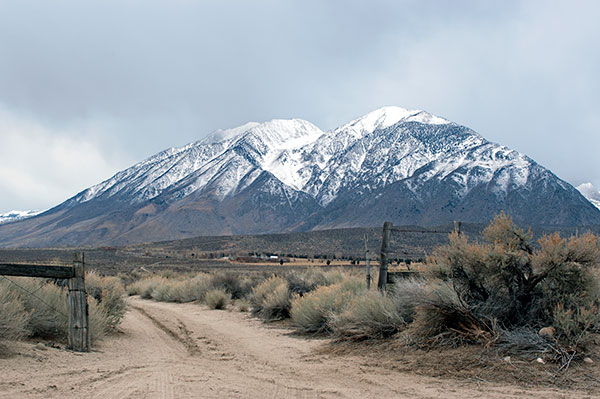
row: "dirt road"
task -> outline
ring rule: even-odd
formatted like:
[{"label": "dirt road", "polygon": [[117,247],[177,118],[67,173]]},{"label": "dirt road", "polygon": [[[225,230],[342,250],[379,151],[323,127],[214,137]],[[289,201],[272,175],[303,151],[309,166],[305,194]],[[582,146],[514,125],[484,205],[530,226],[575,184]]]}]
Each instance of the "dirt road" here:
[{"label": "dirt road", "polygon": [[370,365],[362,357],[326,355],[321,349],[328,341],[300,338],[283,329],[270,327],[244,313],[210,310],[200,305],[158,303],[130,297],[130,309],[122,324],[123,333],[100,342],[92,353],[79,354],[38,344],[19,343],[16,355],[0,359],[0,398],[221,398],[438,398],[502,398],[525,397],[542,398],[565,397],[586,397],[584,393],[575,395],[571,392],[558,390],[527,390],[519,387],[488,383],[459,382],[403,373]]}]

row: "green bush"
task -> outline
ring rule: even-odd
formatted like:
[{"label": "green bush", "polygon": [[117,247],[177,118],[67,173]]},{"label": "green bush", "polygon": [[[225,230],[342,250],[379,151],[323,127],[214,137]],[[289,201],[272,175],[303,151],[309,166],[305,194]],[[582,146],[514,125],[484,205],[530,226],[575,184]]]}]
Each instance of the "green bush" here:
[{"label": "green bush", "polygon": [[226,290],[222,289],[212,289],[206,293],[205,297],[205,301],[209,308],[214,309],[225,309],[230,302],[231,296]]}]

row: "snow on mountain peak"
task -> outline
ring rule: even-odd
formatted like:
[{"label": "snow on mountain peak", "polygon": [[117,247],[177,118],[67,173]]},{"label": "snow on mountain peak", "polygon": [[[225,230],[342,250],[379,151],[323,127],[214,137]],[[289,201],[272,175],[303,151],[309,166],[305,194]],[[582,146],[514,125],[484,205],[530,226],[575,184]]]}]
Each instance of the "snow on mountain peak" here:
[{"label": "snow on mountain peak", "polygon": [[300,119],[275,119],[270,121],[258,124],[248,131],[255,134],[267,144],[273,148],[280,149],[289,149],[294,148],[314,142],[323,132],[315,125],[307,121]]},{"label": "snow on mountain peak", "polygon": [[14,210],[4,213],[0,213],[0,224],[21,220],[35,216],[43,212],[44,211],[35,211],[31,210],[25,211]]},{"label": "snow on mountain peak", "polygon": [[[102,195],[109,197],[121,193],[133,203],[148,200],[167,192],[179,199],[197,191],[210,190],[220,200],[249,186],[264,172],[268,172],[285,185],[297,191],[309,194],[323,206],[335,199],[343,185],[361,181],[369,175],[373,178],[369,189],[409,178],[416,170],[428,166],[428,177],[445,178],[461,168],[475,168],[478,172],[464,182],[464,191],[480,180],[492,179],[496,171],[512,165],[516,171],[506,175],[506,183],[526,184],[529,162],[518,162],[508,149],[501,150],[471,131],[457,126],[456,131],[465,134],[431,140],[412,135],[401,138],[392,132],[384,137],[375,137],[369,133],[405,122],[418,122],[419,126],[406,127],[428,137],[430,131],[444,130],[446,135],[454,132],[453,123],[423,111],[391,106],[378,109],[336,129],[324,132],[312,123],[301,119],[275,119],[261,123],[251,122],[235,128],[215,131],[205,139],[183,147],[170,149],[146,160],[81,193],[75,201],[84,202]],[[433,130],[427,125],[437,125]]]},{"label": "snow on mountain peak", "polygon": [[600,209],[600,192],[593,184],[588,182],[589,183],[584,183],[576,187],[579,192],[594,205]]},{"label": "snow on mountain peak", "polygon": [[212,133],[200,142],[209,144],[222,142],[236,137],[259,125],[259,123],[255,122],[249,122],[240,126],[228,129],[218,129]]},{"label": "snow on mountain peak", "polygon": [[383,129],[401,122],[418,122],[426,124],[447,124],[451,122],[421,110],[410,110],[395,106],[386,106],[371,112],[344,125],[336,129],[336,131],[348,131],[352,133],[356,136],[361,136],[363,132],[372,132],[377,129]]}]

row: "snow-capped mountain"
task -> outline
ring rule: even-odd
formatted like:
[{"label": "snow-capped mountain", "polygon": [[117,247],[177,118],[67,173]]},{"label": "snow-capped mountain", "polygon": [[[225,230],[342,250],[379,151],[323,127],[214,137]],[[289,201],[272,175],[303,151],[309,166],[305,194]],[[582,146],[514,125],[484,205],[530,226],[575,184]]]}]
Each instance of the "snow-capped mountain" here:
[{"label": "snow-capped mountain", "polygon": [[21,220],[38,215],[43,211],[35,211],[31,210],[25,211],[12,210],[12,211],[4,213],[0,213],[0,224]]},{"label": "snow-capped mountain", "polygon": [[600,191],[595,187],[594,187],[592,183],[583,183],[576,188],[595,206],[600,209]]},{"label": "snow-capped mountain", "polygon": [[600,224],[600,211],[593,206],[574,188],[528,157],[506,147],[490,142],[468,128],[419,110],[408,110],[398,107],[384,107],[325,133],[310,122],[298,119],[251,123],[236,128],[216,131],[200,141],[159,153],[82,192],[41,216],[0,228],[0,245],[58,245],[120,243],[179,238],[200,235],[258,233],[380,225],[385,219],[397,224],[439,225],[457,219],[470,222],[486,222],[501,210],[511,214],[518,223],[542,225],[581,225]]}]

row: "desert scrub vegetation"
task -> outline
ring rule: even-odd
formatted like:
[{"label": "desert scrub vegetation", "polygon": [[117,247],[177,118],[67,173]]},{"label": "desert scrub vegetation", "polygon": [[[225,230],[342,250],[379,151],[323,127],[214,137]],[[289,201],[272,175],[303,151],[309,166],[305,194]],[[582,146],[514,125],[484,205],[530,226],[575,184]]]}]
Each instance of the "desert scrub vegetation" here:
[{"label": "desert scrub vegetation", "polygon": [[[67,289],[45,279],[23,278],[0,279],[0,340],[15,340],[26,336],[60,340],[65,342],[66,338],[68,319],[68,311],[66,301]],[[117,328],[125,312],[124,289],[117,278],[101,277],[89,272],[86,276],[86,290],[88,294],[89,327],[92,342],[99,339]]]},{"label": "desert scrub vegetation", "polygon": [[392,336],[404,328],[406,324],[396,303],[391,296],[387,297],[376,291],[365,291],[353,297],[348,304],[346,310],[338,313],[332,312],[327,321],[327,323],[333,335],[339,339],[360,340],[364,340],[382,338],[387,338]]},{"label": "desert scrub vegetation", "polygon": [[28,333],[26,328],[29,320],[28,315],[20,298],[11,290],[4,283],[0,283],[0,340],[7,341],[18,340]]},{"label": "desert scrub vegetation", "polygon": [[323,333],[331,331],[330,321],[335,314],[342,313],[348,306],[355,297],[366,289],[363,280],[353,276],[349,276],[338,283],[327,286],[322,286],[313,291],[301,296],[296,296],[292,302],[290,314],[293,324],[299,332],[306,333]]},{"label": "desert scrub vegetation", "polygon": [[112,276],[101,277],[96,272],[87,272],[85,281],[87,294],[94,298],[96,302],[101,308],[106,320],[106,331],[115,330],[120,323],[126,311],[126,301],[125,303],[126,292],[119,278]]},{"label": "desert scrub vegetation", "polygon": [[420,343],[428,345],[459,345],[469,343],[480,343],[519,352],[551,353],[562,361],[585,352],[591,334],[598,325],[599,315],[598,311],[600,287],[597,275],[600,247],[598,238],[590,233],[564,238],[556,233],[542,237],[535,246],[531,234],[517,227],[508,216],[501,214],[483,231],[487,244],[470,243],[464,235],[452,234],[448,245],[438,248],[428,262],[424,294],[414,298],[416,309],[415,319],[411,328]]},{"label": "desert scrub vegetation", "polygon": [[219,290],[261,319],[271,321],[291,318],[291,323],[298,332],[312,334],[328,334],[339,340],[361,340],[395,337],[409,344],[424,348],[478,344],[504,353],[530,357],[542,357],[567,364],[584,356],[594,335],[600,332],[600,241],[593,234],[578,234],[568,238],[553,233],[534,241],[530,232],[519,229],[507,215],[499,214],[483,232],[484,242],[472,242],[465,235],[450,234],[448,244],[437,248],[420,269],[419,276],[396,281],[385,293],[366,290],[363,276],[341,271],[316,268],[311,270],[282,272],[277,275],[246,274],[230,272],[181,277],[160,275],[141,280],[128,287],[128,292],[157,300],[180,302],[196,300],[208,302],[205,296],[211,290]]},{"label": "desert scrub vegetation", "polygon": [[266,321],[280,320],[289,317],[291,302],[289,285],[287,280],[281,277],[272,276],[255,287],[251,295],[252,314]]},{"label": "desert scrub vegetation", "polygon": [[231,299],[231,294],[225,290],[221,288],[212,289],[206,293],[205,297],[205,301],[208,307],[212,309],[225,309],[229,303]]},{"label": "desert scrub vegetation", "polygon": [[187,274],[165,273],[164,272],[159,275],[150,275],[133,282],[127,286],[127,295],[139,295],[145,299],[152,299],[163,302],[175,302],[179,303],[194,302],[201,302],[205,300],[205,296],[210,290],[217,289],[227,292],[232,299],[236,300],[248,297],[257,283],[256,279],[246,275],[230,272],[219,272],[212,274],[199,273],[194,275]]}]

